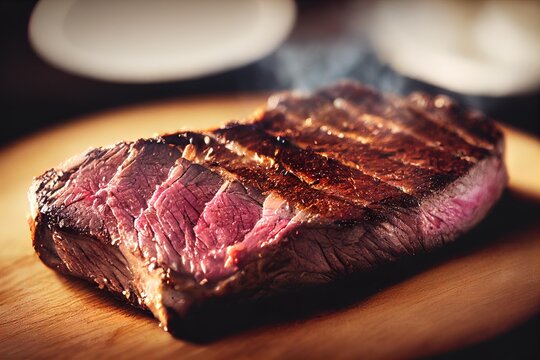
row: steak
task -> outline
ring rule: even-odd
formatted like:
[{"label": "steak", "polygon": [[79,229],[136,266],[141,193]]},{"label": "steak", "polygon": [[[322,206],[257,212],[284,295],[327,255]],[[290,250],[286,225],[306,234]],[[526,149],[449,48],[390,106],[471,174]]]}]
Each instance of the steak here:
[{"label": "steak", "polygon": [[343,82],[311,93],[285,92],[270,97],[265,107],[243,122],[232,122],[219,129],[197,132],[183,132],[93,149],[70,160],[36,178],[29,192],[32,217],[30,222],[34,247],[42,261],[54,270],[88,280],[139,307],[149,309],[167,330],[182,323],[194,310],[217,299],[228,298],[249,301],[334,281],[347,275],[368,271],[399,260],[443,246],[479,222],[501,195],[508,179],[503,161],[503,136],[494,123],[476,111],[462,108],[447,97],[414,93],[407,97],[383,94],[354,82]]}]

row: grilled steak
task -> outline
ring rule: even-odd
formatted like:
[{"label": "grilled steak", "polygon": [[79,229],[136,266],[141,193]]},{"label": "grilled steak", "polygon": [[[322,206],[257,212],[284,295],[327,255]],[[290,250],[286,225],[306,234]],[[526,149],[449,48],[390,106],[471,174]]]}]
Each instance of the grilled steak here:
[{"label": "grilled steak", "polygon": [[305,286],[328,283],[345,275],[360,272],[444,245],[479,222],[499,197],[508,179],[502,159],[503,137],[493,122],[476,112],[459,107],[448,98],[415,93],[405,98],[381,93],[353,82],[345,82],[308,94],[284,93],[271,96],[266,107],[245,122],[233,122],[222,128],[201,132],[183,132],[146,140],[119,143],[110,147],[93,149],[36,178],[30,190],[32,236],[35,249],[44,263],[60,272],[86,279],[138,306],[149,309],[166,326],[181,322],[193,309],[213,299],[229,297],[255,299]]}]

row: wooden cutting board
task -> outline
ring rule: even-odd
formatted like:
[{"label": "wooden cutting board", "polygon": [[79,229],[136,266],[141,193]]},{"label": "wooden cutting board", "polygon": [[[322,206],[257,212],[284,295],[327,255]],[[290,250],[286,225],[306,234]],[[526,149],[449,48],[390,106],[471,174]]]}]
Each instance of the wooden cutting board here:
[{"label": "wooden cutting board", "polygon": [[[280,321],[276,324],[260,324],[206,343],[194,343],[174,338],[159,328],[156,321],[146,313],[123,305],[80,281],[67,280],[58,276],[39,261],[32,251],[26,219],[28,211],[26,192],[33,177],[71,156],[90,147],[186,128],[207,128],[231,119],[245,117],[265,101],[262,95],[203,98],[148,104],[86,117],[32,136],[0,151],[0,230],[0,358],[51,357],[126,357],[131,356],[155,358],[247,358],[388,358],[432,355],[472,344],[508,330],[540,311],[540,226],[537,202],[540,197],[540,143],[537,139],[506,128],[508,149],[507,161],[511,177],[511,190],[480,228],[459,242],[460,246],[447,249],[441,258],[370,294],[360,296],[346,306],[322,312],[301,320]],[[511,215],[524,211],[519,218]]]}]

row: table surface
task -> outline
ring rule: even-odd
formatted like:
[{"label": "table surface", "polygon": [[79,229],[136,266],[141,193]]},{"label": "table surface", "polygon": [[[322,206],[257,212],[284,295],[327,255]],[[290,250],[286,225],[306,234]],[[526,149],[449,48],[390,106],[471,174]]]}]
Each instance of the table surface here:
[{"label": "table surface", "polygon": [[121,304],[88,285],[58,276],[39,261],[32,248],[26,219],[28,212],[26,193],[33,176],[90,147],[187,128],[194,129],[212,127],[231,119],[244,118],[265,101],[262,95],[217,96],[146,104],[89,116],[29,137],[1,151],[0,226],[0,348],[3,355],[10,357],[112,357],[133,355],[160,358],[173,355],[179,358],[275,358],[292,357],[343,358],[358,357],[381,358],[410,357],[431,355],[463,347],[493,337],[514,327],[540,311],[540,186],[540,140],[507,128],[507,163],[510,175],[510,189],[490,215],[477,229],[434,257],[418,258],[418,267],[368,293],[362,291],[363,284],[349,284],[359,287],[346,292],[354,299],[343,306],[323,310],[308,317],[260,323],[204,343],[197,343],[175,338],[160,329],[154,319],[146,313]]}]

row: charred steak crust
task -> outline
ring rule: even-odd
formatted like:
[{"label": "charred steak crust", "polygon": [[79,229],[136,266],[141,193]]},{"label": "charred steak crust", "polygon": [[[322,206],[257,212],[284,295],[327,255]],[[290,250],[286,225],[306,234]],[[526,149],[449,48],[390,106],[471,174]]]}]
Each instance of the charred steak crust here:
[{"label": "charred steak crust", "polygon": [[246,121],[205,132],[184,132],[91,150],[36,178],[29,192],[32,215],[30,222],[34,247],[42,261],[54,270],[90,281],[137,306],[150,309],[165,327],[179,322],[207,300],[236,296],[253,299],[300,286],[327,283],[346,274],[359,272],[443,245],[479,222],[501,194],[508,180],[503,162],[503,136],[494,123],[477,112],[462,108],[446,97],[415,93],[405,98],[384,94],[353,82],[344,82],[307,94],[290,92],[273,95],[265,108]]}]

